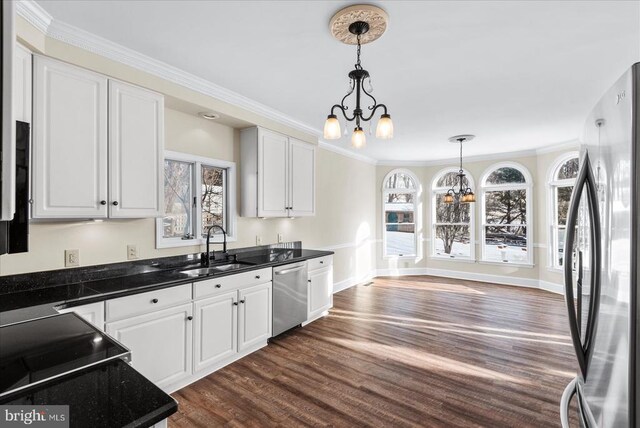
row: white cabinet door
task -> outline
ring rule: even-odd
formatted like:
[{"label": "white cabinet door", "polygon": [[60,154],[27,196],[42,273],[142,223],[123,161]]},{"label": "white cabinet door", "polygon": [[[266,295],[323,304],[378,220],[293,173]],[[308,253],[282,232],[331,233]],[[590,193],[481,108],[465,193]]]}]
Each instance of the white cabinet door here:
[{"label": "white cabinet door", "polygon": [[260,129],[259,131],[258,154],[258,217],[286,217],[288,212],[287,177],[288,138],[283,135]]},{"label": "white cabinet door", "polygon": [[104,302],[98,302],[90,304],[65,308],[57,311],[61,313],[66,313],[73,312],[80,316],[92,324],[100,330],[104,331],[105,314],[104,307]]},{"label": "white cabinet door", "polygon": [[15,120],[31,123],[32,113],[32,54],[26,49],[19,44],[16,44],[14,55],[14,79],[13,96]]},{"label": "white cabinet door", "polygon": [[163,203],[164,119],[164,103],[162,95],[122,82],[109,80],[109,216],[113,218],[133,218],[156,217],[162,215]]},{"label": "white cabinet door", "polygon": [[107,216],[107,78],[101,75],[41,56],[34,56],[34,89],[33,164],[33,202],[32,217],[37,218],[103,218]]},{"label": "white cabinet door", "polygon": [[193,303],[183,305],[111,323],[106,323],[106,332],[114,337],[131,350],[132,366],[159,387],[164,387],[190,375],[192,370],[192,326],[193,322],[189,319],[192,315]]},{"label": "white cabinet door", "polygon": [[311,216],[315,214],[315,148],[313,145],[290,138],[289,141],[289,176],[290,185],[289,196],[290,216]]},{"label": "white cabinet door", "polygon": [[308,320],[312,319],[320,315],[332,306],[333,276],[333,269],[331,266],[326,268],[314,270],[309,272],[308,293]]},{"label": "white cabinet door", "polygon": [[195,339],[194,354],[194,371],[213,365],[236,354],[237,350],[237,338],[238,334],[237,323],[237,310],[238,304],[237,291],[232,291],[210,298],[194,302],[194,333]]},{"label": "white cabinet door", "polygon": [[266,342],[271,336],[272,318],[271,314],[272,302],[271,294],[272,290],[271,282],[244,289],[239,291],[239,330],[238,349],[241,351],[262,342]]}]

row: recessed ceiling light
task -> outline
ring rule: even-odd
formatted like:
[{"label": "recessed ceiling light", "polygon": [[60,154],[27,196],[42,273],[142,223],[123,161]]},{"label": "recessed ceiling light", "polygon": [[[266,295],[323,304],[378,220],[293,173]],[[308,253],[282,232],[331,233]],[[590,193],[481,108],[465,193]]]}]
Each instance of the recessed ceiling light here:
[{"label": "recessed ceiling light", "polygon": [[199,112],[198,115],[203,118],[209,120],[215,120],[219,118],[220,116],[221,115],[211,112]]}]

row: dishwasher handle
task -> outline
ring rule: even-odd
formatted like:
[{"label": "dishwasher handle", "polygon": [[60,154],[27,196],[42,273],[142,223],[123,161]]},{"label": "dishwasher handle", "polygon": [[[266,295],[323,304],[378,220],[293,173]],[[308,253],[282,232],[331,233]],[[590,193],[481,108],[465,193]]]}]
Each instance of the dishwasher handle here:
[{"label": "dishwasher handle", "polygon": [[283,275],[287,274],[301,270],[303,270],[306,266],[302,265],[304,266],[294,267],[296,268],[287,269],[279,271],[274,271],[274,274],[277,275]]}]

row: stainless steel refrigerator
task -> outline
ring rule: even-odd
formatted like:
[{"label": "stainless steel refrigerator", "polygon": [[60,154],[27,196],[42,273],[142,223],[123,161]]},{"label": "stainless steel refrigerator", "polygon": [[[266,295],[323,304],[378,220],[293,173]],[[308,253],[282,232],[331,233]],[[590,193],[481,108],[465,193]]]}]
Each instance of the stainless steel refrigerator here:
[{"label": "stainless steel refrigerator", "polygon": [[638,354],[639,339],[638,318],[639,296],[638,292],[640,195],[640,63],[635,63],[602,98],[586,120],[580,152],[580,170],[573,190],[568,216],[564,255],[565,294],[569,324],[577,361],[577,376],[566,388],[561,401],[561,421],[564,428],[569,425],[569,403],[574,393],[578,403],[578,418],[582,426],[594,428],[627,427],[639,427]]}]

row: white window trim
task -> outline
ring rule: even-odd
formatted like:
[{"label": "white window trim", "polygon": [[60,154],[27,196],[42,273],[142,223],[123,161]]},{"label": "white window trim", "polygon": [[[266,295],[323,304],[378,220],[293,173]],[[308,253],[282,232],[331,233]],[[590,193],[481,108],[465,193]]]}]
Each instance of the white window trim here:
[{"label": "white window trim", "polygon": [[[236,164],[233,162],[204,157],[185,153],[169,151],[164,151],[165,159],[183,162],[194,163],[194,191],[196,198],[194,235],[198,236],[202,219],[202,213],[201,202],[199,193],[201,188],[202,165],[226,169],[226,222],[227,242],[233,242],[237,240],[237,221],[236,198]],[[206,245],[206,238],[196,237],[192,239],[172,238],[163,238],[163,217],[156,218],[156,249],[192,246]],[[222,234],[211,235],[210,243],[223,243],[223,238]]]},{"label": "white window trim", "polygon": [[[382,228],[382,245],[383,259],[387,260],[394,259],[418,259],[422,258],[422,205],[420,201],[422,194],[422,186],[416,175],[408,169],[399,168],[392,170],[386,174],[382,182],[381,212]],[[387,255],[386,238],[386,228],[385,205],[386,196],[390,193],[414,193],[414,220],[415,230],[414,243],[415,253],[407,255]],[[397,173],[402,173],[410,176],[416,185],[415,189],[393,189],[385,187],[385,184],[390,177]]]},{"label": "white window trim", "polygon": [[576,179],[570,179],[558,180],[555,178],[558,170],[564,163],[574,158],[579,158],[579,151],[571,151],[558,156],[547,172],[547,231],[548,235],[547,258],[547,262],[546,266],[548,270],[556,272],[562,272],[564,268],[556,266],[555,259],[557,252],[555,238],[556,240],[555,228],[557,227],[556,222],[556,189],[559,187],[574,186]]},{"label": "white window trim", "polygon": [[[482,175],[480,182],[481,216],[480,249],[481,256],[479,263],[484,264],[509,265],[511,266],[530,267],[535,266],[533,250],[533,226],[534,222],[532,208],[533,178],[528,169],[523,165],[519,163],[511,161],[506,161],[493,164],[486,169]],[[527,250],[528,259],[524,262],[516,262],[488,260],[485,257],[485,235],[487,226],[497,226],[495,225],[486,223],[486,192],[500,190],[522,190],[523,188],[526,192],[526,212],[527,210],[526,222],[522,226],[526,226]],[[525,183],[509,183],[494,185],[487,185],[486,181],[489,175],[494,171],[505,167],[514,168],[520,171],[523,175],[525,179]]]},{"label": "white window trim", "polygon": [[[435,251],[436,239],[436,225],[446,225],[451,223],[440,223],[436,224],[436,194],[441,193],[445,193],[449,188],[440,187],[436,187],[437,181],[445,174],[451,172],[459,173],[460,168],[455,166],[451,166],[442,169],[435,174],[431,182],[431,212],[430,216],[431,232],[431,240],[429,254],[429,258],[433,259],[449,261],[466,261],[475,262],[475,258],[476,254],[475,249],[476,245],[475,224],[476,215],[475,208],[476,203],[471,203],[470,212],[470,257],[456,256],[447,256],[437,255]],[[475,182],[473,177],[468,170],[463,168],[463,172],[465,173],[471,189],[475,189]]]}]

